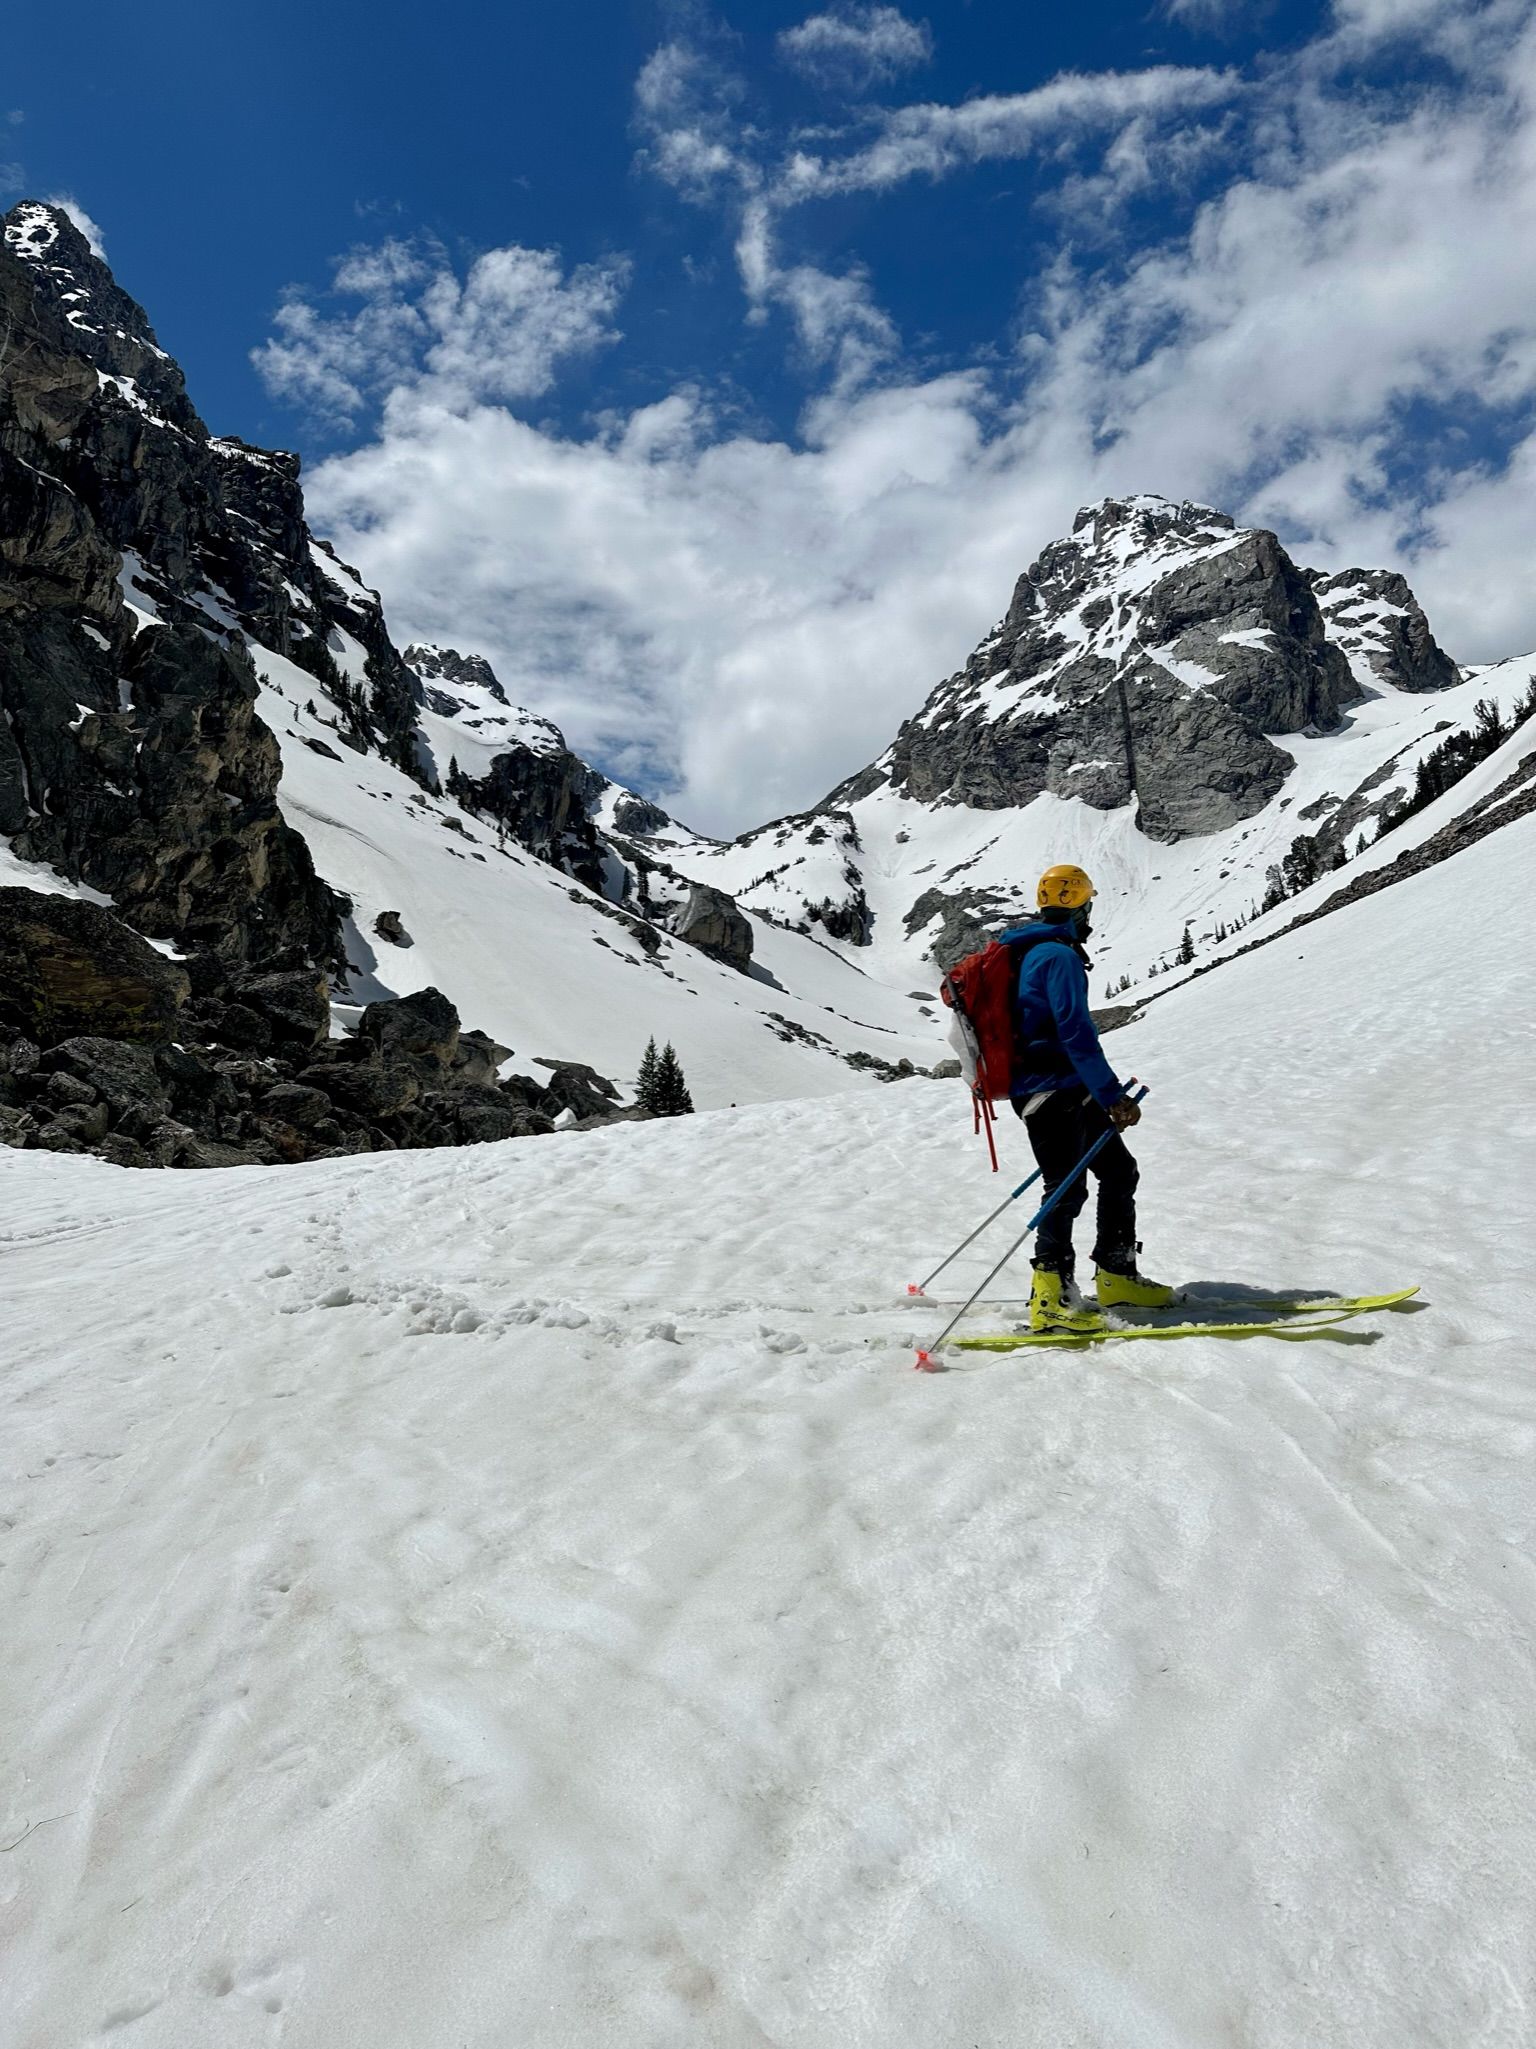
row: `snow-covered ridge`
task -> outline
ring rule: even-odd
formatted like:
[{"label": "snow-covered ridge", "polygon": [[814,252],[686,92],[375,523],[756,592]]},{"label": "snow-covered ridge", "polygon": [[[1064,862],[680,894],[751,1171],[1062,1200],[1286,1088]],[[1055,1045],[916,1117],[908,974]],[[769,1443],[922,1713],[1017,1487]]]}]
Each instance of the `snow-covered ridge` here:
[{"label": "snow-covered ridge", "polygon": [[6,222],[4,237],[15,253],[27,261],[43,261],[58,239],[58,225],[54,210],[40,203],[28,202],[16,207],[12,218]]},{"label": "snow-covered ridge", "polygon": [[484,778],[498,756],[514,748],[549,756],[566,752],[565,736],[553,722],[512,704],[487,661],[430,643],[415,643],[403,649],[403,658],[422,686],[423,704],[420,721],[437,779],[446,783],[452,761],[471,778]]}]

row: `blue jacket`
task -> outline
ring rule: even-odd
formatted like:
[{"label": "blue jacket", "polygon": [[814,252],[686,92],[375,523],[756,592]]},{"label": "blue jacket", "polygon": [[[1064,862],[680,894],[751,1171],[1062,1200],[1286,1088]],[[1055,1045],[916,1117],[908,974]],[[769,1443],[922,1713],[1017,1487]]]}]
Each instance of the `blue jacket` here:
[{"label": "blue jacket", "polygon": [[1102,1108],[1108,1109],[1127,1092],[1106,1060],[1087,1003],[1087,969],[1077,947],[1073,923],[1039,920],[1002,932],[1002,943],[1024,942],[1018,982],[1018,1062],[1020,1070],[1010,1093],[1017,1099],[1077,1085],[1085,1086]]}]

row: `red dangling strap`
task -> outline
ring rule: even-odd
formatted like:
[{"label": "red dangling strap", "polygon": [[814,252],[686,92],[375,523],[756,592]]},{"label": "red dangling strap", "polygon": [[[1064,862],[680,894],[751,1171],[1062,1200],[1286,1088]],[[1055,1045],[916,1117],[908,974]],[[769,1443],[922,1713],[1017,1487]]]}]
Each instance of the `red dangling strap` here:
[{"label": "red dangling strap", "polygon": [[980,1086],[973,1086],[973,1131],[978,1132],[985,1130],[993,1173],[1000,1170],[994,1135],[995,1118],[991,1103]]}]

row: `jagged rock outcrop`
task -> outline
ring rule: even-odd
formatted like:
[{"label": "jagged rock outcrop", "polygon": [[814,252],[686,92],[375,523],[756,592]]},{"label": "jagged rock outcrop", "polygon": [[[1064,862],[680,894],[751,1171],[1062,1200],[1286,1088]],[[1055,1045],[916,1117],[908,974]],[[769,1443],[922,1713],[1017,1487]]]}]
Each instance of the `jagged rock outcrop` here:
[{"label": "jagged rock outcrop", "polygon": [[1460,680],[1460,670],[1433,638],[1427,619],[1405,578],[1398,572],[1352,568],[1331,575],[1316,571],[1307,572],[1331,639],[1343,650],[1358,680],[1365,688],[1378,683],[1413,694],[1445,689]]},{"label": "jagged rock outcrop", "polygon": [[126,552],[138,602],[152,606],[168,621],[222,636],[241,630],[312,673],[349,728],[408,765],[416,697],[414,681],[388,637],[376,596],[305,525],[298,456],[210,435],[191,405],[179,367],[157,344],[148,320],[62,210],[26,201],[7,214],[0,244],[0,299],[28,338],[27,355],[42,355],[42,380],[57,384],[61,360],[74,362],[64,381],[76,403],[40,403],[37,364],[8,358],[0,373],[0,407],[13,402],[20,418],[45,427],[55,457],[47,466],[75,491],[108,546]]},{"label": "jagged rock outcrop", "polygon": [[669,814],[657,804],[625,790],[616,797],[612,814],[614,830],[635,837],[645,837],[661,833],[674,823]]}]

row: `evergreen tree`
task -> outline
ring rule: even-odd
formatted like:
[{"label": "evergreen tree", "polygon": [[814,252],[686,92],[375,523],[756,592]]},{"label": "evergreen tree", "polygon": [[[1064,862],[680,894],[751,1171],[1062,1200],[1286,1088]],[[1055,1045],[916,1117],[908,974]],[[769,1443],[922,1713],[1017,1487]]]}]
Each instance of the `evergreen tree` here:
[{"label": "evergreen tree", "polygon": [[1177,962],[1182,965],[1191,964],[1195,957],[1195,952],[1190,925],[1186,922],[1177,955]]},{"label": "evergreen tree", "polygon": [[636,1083],[636,1108],[647,1114],[661,1114],[658,1074],[660,1062],[654,1038],[651,1037],[643,1054]]},{"label": "evergreen tree", "polygon": [[658,1061],[656,1072],[657,1114],[668,1116],[692,1114],[694,1107],[681,1067],[672,1045],[669,1041],[664,1047]]}]

